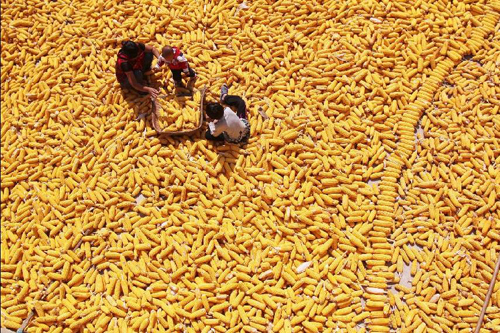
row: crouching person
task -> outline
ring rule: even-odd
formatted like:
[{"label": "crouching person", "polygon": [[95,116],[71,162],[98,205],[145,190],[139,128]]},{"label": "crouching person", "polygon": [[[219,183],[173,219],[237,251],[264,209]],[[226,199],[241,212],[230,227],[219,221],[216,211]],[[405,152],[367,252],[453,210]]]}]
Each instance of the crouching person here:
[{"label": "crouching person", "polygon": [[229,107],[224,107],[218,103],[209,103],[206,107],[206,113],[209,118],[209,128],[205,135],[206,139],[214,141],[225,141],[229,143],[238,143],[247,142],[250,136],[250,125],[247,119],[246,108],[245,102],[240,97],[228,95],[228,90],[226,85],[223,85],[221,92],[221,102],[238,109],[236,113]]},{"label": "crouching person", "polygon": [[154,56],[158,58],[160,56],[158,51],[154,47],[140,43],[136,43],[132,41],[127,41],[122,43],[122,47],[118,53],[118,59],[116,65],[116,77],[122,88],[132,89],[143,95],[149,94],[154,98],[156,98],[158,94],[157,90],[151,87],[146,86],[144,78],[147,72],[151,70],[152,61]]}]

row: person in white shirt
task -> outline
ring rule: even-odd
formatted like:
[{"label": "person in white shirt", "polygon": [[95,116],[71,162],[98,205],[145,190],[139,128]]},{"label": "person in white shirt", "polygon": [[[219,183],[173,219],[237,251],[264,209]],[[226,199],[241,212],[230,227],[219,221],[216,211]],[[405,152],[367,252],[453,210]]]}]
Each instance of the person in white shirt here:
[{"label": "person in white shirt", "polygon": [[234,107],[237,109],[238,114],[233,111],[230,107],[224,107],[218,103],[209,103],[206,107],[206,115],[210,118],[209,127],[205,135],[207,140],[218,141],[225,141],[231,143],[239,143],[248,141],[250,134],[250,125],[247,119],[246,110],[246,106],[244,102],[240,97],[228,95],[228,87],[224,84],[221,90],[221,102]]}]

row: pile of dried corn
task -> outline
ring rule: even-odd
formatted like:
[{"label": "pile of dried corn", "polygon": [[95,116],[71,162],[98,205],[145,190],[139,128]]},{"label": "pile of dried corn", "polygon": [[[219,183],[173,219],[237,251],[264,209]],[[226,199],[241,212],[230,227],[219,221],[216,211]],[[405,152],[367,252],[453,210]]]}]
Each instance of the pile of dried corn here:
[{"label": "pile of dried corn", "polygon": [[[178,131],[196,128],[199,124],[200,118],[200,105],[201,95],[200,91],[194,91],[193,98],[188,100],[175,98],[173,95],[169,96],[166,99],[162,98],[157,99],[160,107],[158,111],[159,124],[162,130],[173,131]],[[145,101],[143,102],[151,107],[151,102]]]},{"label": "pile of dried corn", "polygon": [[[395,230],[391,235],[395,250],[392,256],[392,271],[403,273],[405,263],[411,267],[411,288],[397,286],[398,293],[390,294],[390,303],[394,308],[391,321],[399,327],[403,324],[409,332],[428,327],[452,333],[454,328],[469,331],[475,324],[493,273],[493,266],[499,252],[500,234],[499,212],[500,174],[495,166],[500,160],[499,144],[500,122],[498,118],[500,73],[498,69],[500,44],[500,36],[491,35],[475,56],[450,65],[454,66],[442,79],[442,84],[428,94],[428,101],[415,135],[418,142],[416,149],[410,153],[397,188],[398,199],[395,205]],[[500,286],[497,282],[492,300],[493,306],[488,308],[485,331],[500,331]]]},{"label": "pile of dried corn", "polygon": [[[471,331],[492,273],[493,255],[499,244],[498,181],[499,146],[498,95],[499,4],[434,1],[299,1],[213,1],[27,2],[4,1],[2,5],[2,136],[1,305],[2,327],[17,328],[33,308],[36,313],[29,331],[71,332],[86,329],[97,332],[175,331],[200,332],[307,331],[387,332],[392,329],[410,332]],[[119,42],[127,37],[160,47],[169,44],[182,47],[199,76],[198,86],[215,79],[210,91],[216,96],[224,80],[231,84],[231,93],[247,97],[253,136],[247,146],[213,146],[202,138],[156,138],[148,117],[136,117],[150,110],[148,97],[123,96],[114,80],[114,64]],[[488,312],[484,332],[499,328],[499,282]],[[410,287],[398,278],[407,263],[413,276]],[[415,146],[415,130],[421,141]]]}]

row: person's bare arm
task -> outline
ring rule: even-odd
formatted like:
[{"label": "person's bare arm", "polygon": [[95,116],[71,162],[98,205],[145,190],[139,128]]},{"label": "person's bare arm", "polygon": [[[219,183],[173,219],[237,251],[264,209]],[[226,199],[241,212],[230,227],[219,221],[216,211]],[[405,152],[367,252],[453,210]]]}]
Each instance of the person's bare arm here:
[{"label": "person's bare arm", "polygon": [[160,53],[159,52],[154,46],[146,45],[145,46],[145,50],[148,52],[152,52],[154,56],[158,59],[160,57]]},{"label": "person's bare arm", "polygon": [[159,92],[155,89],[150,87],[144,86],[138,83],[133,73],[133,71],[128,71],[130,72],[125,72],[129,81],[131,86],[135,89],[142,92],[146,92],[150,94],[153,98],[156,98]]}]

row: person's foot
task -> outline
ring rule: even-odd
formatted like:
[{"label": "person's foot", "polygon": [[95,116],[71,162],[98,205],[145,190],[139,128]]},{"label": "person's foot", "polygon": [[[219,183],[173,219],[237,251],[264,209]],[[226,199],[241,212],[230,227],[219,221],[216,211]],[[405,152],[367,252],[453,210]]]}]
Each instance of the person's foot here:
[{"label": "person's foot", "polygon": [[196,81],[196,77],[190,79],[187,85],[187,88],[192,94],[194,90],[194,86]]},{"label": "person's foot", "polygon": [[174,86],[177,88],[186,89],[183,82],[181,81],[175,81],[174,79]]},{"label": "person's foot", "polygon": [[192,92],[191,92],[186,88],[178,86],[177,86],[175,90],[176,90],[176,96],[179,97],[188,96],[192,96]]},{"label": "person's foot", "polygon": [[224,83],[221,88],[221,90],[220,101],[223,102],[223,97],[225,97],[228,93],[228,88],[226,84]]}]

